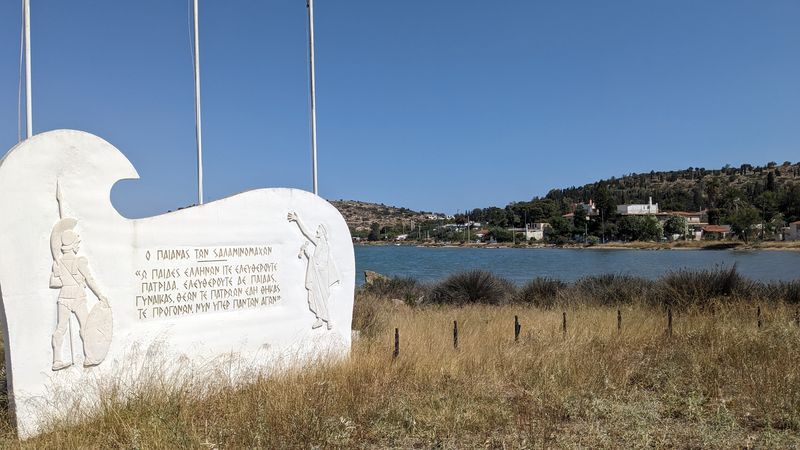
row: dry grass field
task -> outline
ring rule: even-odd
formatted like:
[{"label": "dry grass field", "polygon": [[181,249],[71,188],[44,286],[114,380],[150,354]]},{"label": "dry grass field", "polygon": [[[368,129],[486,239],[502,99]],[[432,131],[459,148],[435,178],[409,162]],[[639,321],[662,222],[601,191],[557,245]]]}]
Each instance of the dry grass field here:
[{"label": "dry grass field", "polygon": [[[164,379],[152,373],[137,382],[135,395],[125,398],[110,383],[99,410],[84,423],[55,422],[47,434],[19,444],[7,416],[0,419],[0,447],[47,448],[635,448],[796,448],[800,446],[800,332],[796,321],[796,306],[779,301],[762,305],[762,326],[758,328],[755,303],[742,299],[721,302],[714,308],[676,308],[672,336],[668,336],[666,309],[638,302],[617,306],[572,305],[543,308],[524,304],[447,306],[433,304],[413,307],[361,290],[358,295],[354,327],[362,330],[349,358],[270,376],[254,376],[251,382],[237,387],[228,382],[223,370]],[[393,359],[395,327],[400,331],[400,353]],[[518,341],[514,342],[514,315],[522,325]],[[453,321],[458,320],[458,349],[453,347]],[[617,329],[617,309],[622,314],[622,329]],[[567,331],[563,332],[562,313],[566,313]]]}]

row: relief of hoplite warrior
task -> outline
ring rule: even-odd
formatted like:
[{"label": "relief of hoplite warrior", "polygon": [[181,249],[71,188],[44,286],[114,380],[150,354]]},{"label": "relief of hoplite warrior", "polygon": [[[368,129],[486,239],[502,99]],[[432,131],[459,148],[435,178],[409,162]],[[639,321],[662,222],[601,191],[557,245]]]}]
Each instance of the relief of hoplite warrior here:
[{"label": "relief of hoplite warrior", "polygon": [[[321,328],[324,324],[330,331],[334,326],[329,314],[328,301],[331,294],[331,287],[341,281],[334,261],[331,256],[326,226],[320,224],[316,230],[316,234],[312,235],[300,220],[295,212],[289,212],[287,217],[290,222],[295,222],[307,240],[301,247],[298,258],[306,257],[308,261],[305,280],[305,287],[308,292],[308,300],[309,308],[316,318],[312,329]],[[314,245],[315,249],[311,253],[308,247],[309,242]]]},{"label": "relief of hoplite warrior", "polygon": [[[100,364],[104,359],[109,349],[112,333],[112,317],[108,300],[102,293],[90,271],[87,258],[77,255],[81,241],[75,230],[77,219],[64,217],[60,188],[57,184],[57,196],[60,220],[54,225],[50,238],[53,261],[50,283],[51,289],[59,289],[57,304],[57,325],[52,337],[53,359],[52,370],[56,371],[71,366],[75,362],[72,337],[71,314],[75,314],[79,325],[79,333],[83,346],[84,360],[83,365],[87,367]],[[86,286],[92,291],[99,301],[90,311],[87,304]],[[70,360],[62,359],[63,341],[69,330]]]}]

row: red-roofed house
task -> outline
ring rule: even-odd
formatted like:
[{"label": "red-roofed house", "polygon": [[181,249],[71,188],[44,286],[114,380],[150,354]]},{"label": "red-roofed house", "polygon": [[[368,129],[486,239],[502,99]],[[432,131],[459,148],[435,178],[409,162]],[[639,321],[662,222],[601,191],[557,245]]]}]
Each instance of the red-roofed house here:
[{"label": "red-roofed house", "polygon": [[728,237],[731,233],[731,225],[707,225],[702,228],[703,236],[710,235],[715,236],[721,239]]},{"label": "red-roofed house", "polygon": [[707,210],[703,210],[696,212],[689,212],[677,211],[670,213],[672,215],[684,217],[687,221],[688,224],[699,224],[706,223],[707,217]]}]

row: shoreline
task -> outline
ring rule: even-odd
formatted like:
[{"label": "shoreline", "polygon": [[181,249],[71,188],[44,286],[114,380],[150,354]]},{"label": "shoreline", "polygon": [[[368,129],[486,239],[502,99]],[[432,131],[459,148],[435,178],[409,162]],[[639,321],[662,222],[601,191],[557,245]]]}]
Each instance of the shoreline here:
[{"label": "shoreline", "polygon": [[376,241],[372,242],[353,242],[354,246],[368,247],[373,246],[393,246],[431,248],[494,249],[564,249],[587,250],[647,250],[651,251],[670,250],[693,250],[716,251],[726,250],[739,251],[752,251],[756,250],[769,251],[788,251],[795,252],[800,251],[800,241],[791,241],[755,243],[746,244],[742,242],[720,241],[683,241],[668,243],[642,242],[618,243],[612,243],[589,245],[572,244],[568,245],[544,244],[535,244],[531,245],[498,243],[493,244],[483,243],[460,243],[444,242],[440,243],[420,242],[395,242]]}]

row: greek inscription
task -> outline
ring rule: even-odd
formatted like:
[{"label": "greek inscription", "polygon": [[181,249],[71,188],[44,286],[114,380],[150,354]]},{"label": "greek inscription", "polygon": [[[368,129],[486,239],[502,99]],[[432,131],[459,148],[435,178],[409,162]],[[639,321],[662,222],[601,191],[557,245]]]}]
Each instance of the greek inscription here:
[{"label": "greek inscription", "polygon": [[279,265],[276,259],[277,247],[255,246],[149,249],[141,251],[137,268],[133,274],[139,287],[134,300],[139,320],[147,320],[188,316],[196,314],[254,309],[272,306],[281,301]]}]

